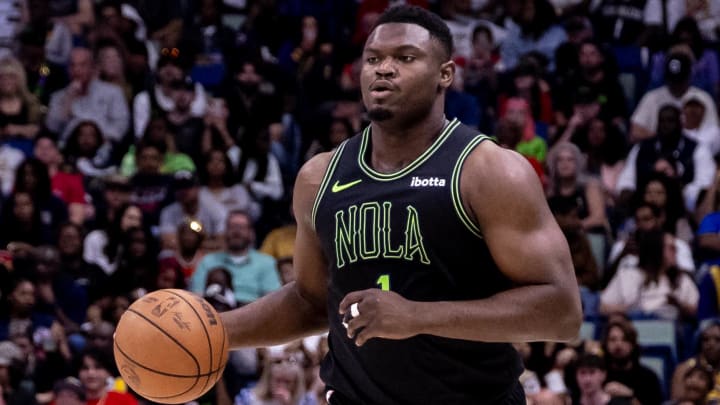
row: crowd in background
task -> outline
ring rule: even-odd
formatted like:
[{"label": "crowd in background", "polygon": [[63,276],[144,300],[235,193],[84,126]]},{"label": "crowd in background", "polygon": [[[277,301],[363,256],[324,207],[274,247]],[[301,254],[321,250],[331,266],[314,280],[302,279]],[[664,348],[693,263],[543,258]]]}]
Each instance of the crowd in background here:
[{"label": "crowd in background", "polygon": [[[135,299],[159,288],[184,288],[200,294],[222,312],[253,301],[293,279],[294,220],[290,206],[294,179],[301,165],[317,153],[329,151],[367,126],[358,83],[362,47],[376,18],[388,6],[407,3],[432,9],[446,21],[454,38],[455,81],[446,94],[446,115],[495,137],[499,144],[527,156],[546,192],[549,204],[570,245],[587,323],[599,327],[597,335],[565,344],[537,343],[516,345],[527,367],[521,378],[530,404],[700,404],[720,402],[720,173],[717,167],[720,139],[717,103],[720,92],[720,0],[21,0],[0,2],[0,360],[0,405],[133,405],[146,402],[120,380],[112,356],[112,334],[119,317]],[[317,372],[328,341],[320,336],[283,346],[234,351],[219,385],[196,402],[200,404],[324,404],[323,385]],[[677,330],[677,353],[666,377],[640,363],[644,350],[633,322],[640,319],[670,320]]]}]

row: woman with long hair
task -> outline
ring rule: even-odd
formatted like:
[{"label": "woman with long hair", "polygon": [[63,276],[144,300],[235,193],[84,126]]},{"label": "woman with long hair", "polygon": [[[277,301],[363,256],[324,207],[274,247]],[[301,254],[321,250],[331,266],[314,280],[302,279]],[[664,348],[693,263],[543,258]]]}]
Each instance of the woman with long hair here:
[{"label": "woman with long hair", "polygon": [[42,122],[43,108],[39,101],[28,89],[26,73],[22,64],[11,55],[0,59],[0,135],[25,139],[33,139],[40,128],[39,124]]},{"label": "woman with long hair", "polygon": [[199,174],[201,185],[199,193],[201,198],[211,199],[218,203],[226,208],[228,212],[235,210],[242,210],[249,213],[253,221],[257,221],[261,214],[261,206],[250,194],[247,188],[242,183],[235,183],[236,175],[230,159],[224,151],[219,149],[211,149],[205,156],[205,163],[200,167]]},{"label": "woman with long hair", "polygon": [[18,166],[16,170],[14,192],[26,192],[33,198],[33,203],[41,218],[43,225],[49,226],[51,229],[56,230],[60,224],[68,220],[68,209],[66,204],[53,193],[49,170],[46,164],[36,158],[28,158]]},{"label": "woman with long hair", "polygon": [[676,262],[676,254],[673,236],[660,230],[650,230],[638,234],[638,265],[634,267],[624,267],[619,269],[601,295],[600,313],[608,315],[618,312],[628,314],[638,313],[676,320],[692,318],[696,315],[699,298],[699,293],[693,279],[689,274],[678,269]]},{"label": "woman with long hair", "polygon": [[118,214],[107,229],[98,229],[91,232],[87,235],[84,241],[83,258],[89,263],[98,265],[106,274],[111,275],[117,270],[120,259],[123,255],[123,243],[127,238],[127,234],[130,229],[143,226],[143,212],[135,205],[126,204],[118,210]]}]

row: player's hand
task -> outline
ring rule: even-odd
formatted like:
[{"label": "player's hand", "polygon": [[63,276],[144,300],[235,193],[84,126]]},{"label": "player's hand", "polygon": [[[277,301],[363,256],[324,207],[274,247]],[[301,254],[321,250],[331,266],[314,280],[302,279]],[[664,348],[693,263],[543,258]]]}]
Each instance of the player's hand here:
[{"label": "player's hand", "polygon": [[416,319],[412,302],[391,291],[383,291],[379,289],[369,289],[348,293],[339,305],[339,311],[341,315],[350,314],[352,305],[357,303],[357,314],[347,322],[347,333],[349,338],[355,338],[356,346],[361,346],[371,338],[404,339],[416,335],[413,325]]}]

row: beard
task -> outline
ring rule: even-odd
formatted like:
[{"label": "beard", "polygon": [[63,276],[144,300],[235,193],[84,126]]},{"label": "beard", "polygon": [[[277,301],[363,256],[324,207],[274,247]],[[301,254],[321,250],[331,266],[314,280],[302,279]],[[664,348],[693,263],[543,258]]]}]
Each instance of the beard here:
[{"label": "beard", "polygon": [[394,117],[394,114],[390,110],[383,108],[373,108],[368,111],[368,118],[372,121],[380,122],[381,121],[386,121]]}]

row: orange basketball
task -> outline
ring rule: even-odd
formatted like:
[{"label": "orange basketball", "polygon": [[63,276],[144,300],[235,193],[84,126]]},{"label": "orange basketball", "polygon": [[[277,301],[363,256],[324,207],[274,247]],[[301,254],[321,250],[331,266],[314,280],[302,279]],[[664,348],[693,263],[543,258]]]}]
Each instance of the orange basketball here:
[{"label": "orange basketball", "polygon": [[187,291],[176,289],[164,289],[150,293],[134,302],[120,319],[114,336],[114,356],[121,375],[126,382],[135,392],[152,401],[170,404],[185,403],[197,398],[211,389],[222,374],[228,357],[228,343],[224,326],[214,308],[202,298]]}]

